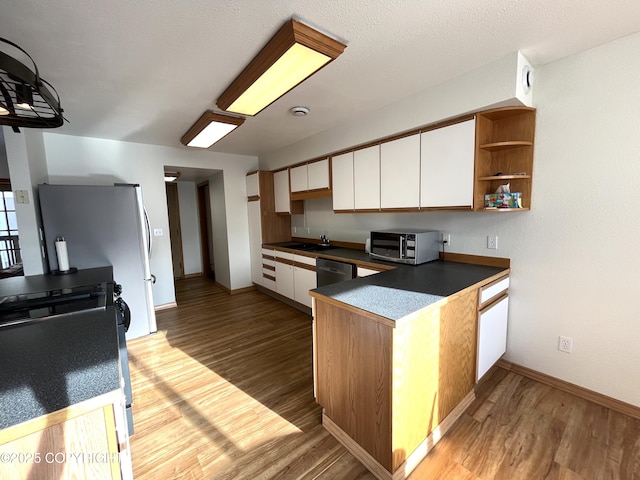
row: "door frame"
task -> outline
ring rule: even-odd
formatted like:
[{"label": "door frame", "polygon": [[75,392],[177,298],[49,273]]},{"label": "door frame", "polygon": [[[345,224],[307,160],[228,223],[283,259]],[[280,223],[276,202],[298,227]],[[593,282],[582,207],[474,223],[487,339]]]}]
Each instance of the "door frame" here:
[{"label": "door frame", "polygon": [[[166,182],[167,202],[170,232],[169,233],[172,257],[172,268],[175,279],[185,278],[184,261],[184,255],[182,239],[181,223],[179,205],[179,196],[177,183],[173,182]],[[177,228],[177,244],[176,246],[172,240],[172,229]],[[175,263],[175,257],[179,255],[179,276],[176,276]],[[171,221],[172,217],[177,221],[177,225],[172,225]]]},{"label": "door frame", "polygon": [[207,198],[210,198],[209,191],[209,181],[207,180],[197,184],[198,217],[199,217],[202,269],[202,275],[206,278],[212,278],[211,263],[209,248],[211,241],[208,228],[207,215],[210,210],[210,205],[207,205]]}]

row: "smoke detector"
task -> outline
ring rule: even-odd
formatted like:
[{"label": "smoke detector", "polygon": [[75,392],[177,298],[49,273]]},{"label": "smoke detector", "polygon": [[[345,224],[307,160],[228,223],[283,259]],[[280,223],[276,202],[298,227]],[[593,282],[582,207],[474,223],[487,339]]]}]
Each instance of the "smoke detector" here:
[{"label": "smoke detector", "polygon": [[309,108],[302,106],[295,106],[289,109],[289,111],[295,116],[305,116],[310,112]]}]

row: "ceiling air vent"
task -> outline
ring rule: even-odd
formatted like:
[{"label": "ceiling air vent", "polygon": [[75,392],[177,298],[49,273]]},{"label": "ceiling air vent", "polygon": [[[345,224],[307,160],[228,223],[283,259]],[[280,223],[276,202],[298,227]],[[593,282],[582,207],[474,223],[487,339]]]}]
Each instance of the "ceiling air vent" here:
[{"label": "ceiling air vent", "polygon": [[54,87],[40,76],[36,64],[28,53],[13,42],[0,38],[0,42],[7,44],[25,54],[33,64],[33,70],[15,58],[0,50],[0,125],[7,125],[13,127],[14,132],[19,132],[18,127],[39,128],[56,128],[62,126],[64,121],[59,97]]}]

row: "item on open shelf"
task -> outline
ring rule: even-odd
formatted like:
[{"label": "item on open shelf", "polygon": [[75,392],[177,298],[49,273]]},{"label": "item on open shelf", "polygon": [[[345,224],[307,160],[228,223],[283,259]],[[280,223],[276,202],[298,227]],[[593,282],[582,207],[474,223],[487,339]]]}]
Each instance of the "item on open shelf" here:
[{"label": "item on open shelf", "polygon": [[499,193],[497,194],[504,193],[510,193],[510,183],[508,183],[506,184],[500,185],[497,189],[495,193]]},{"label": "item on open shelf", "polygon": [[485,208],[522,208],[522,192],[511,192],[509,193],[502,193],[484,194],[484,200]]}]

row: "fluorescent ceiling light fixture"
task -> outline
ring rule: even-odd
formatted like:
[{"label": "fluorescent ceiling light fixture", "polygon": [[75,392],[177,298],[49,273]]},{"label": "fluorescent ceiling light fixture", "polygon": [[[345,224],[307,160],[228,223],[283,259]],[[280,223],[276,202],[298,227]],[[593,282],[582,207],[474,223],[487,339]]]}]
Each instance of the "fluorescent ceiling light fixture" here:
[{"label": "fluorescent ceiling light fixture", "polygon": [[340,42],[292,18],[283,26],[217,100],[217,106],[226,111],[251,116],[255,115],[341,54],[347,46]]},{"label": "fluorescent ceiling light fixture", "polygon": [[185,146],[203,148],[208,148],[239,126],[244,122],[243,118],[236,117],[220,114],[210,111],[206,111],[182,137],[181,141]]},{"label": "fluorescent ceiling light fixture", "polygon": [[167,182],[173,182],[177,180],[180,176],[180,172],[170,172],[166,171],[164,174],[164,181]]}]

